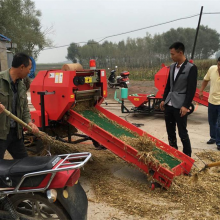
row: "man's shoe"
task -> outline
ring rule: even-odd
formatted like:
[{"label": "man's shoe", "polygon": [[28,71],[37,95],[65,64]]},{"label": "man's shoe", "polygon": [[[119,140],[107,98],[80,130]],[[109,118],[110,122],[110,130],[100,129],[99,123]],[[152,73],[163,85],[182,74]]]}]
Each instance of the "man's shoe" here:
[{"label": "man's shoe", "polygon": [[211,138],[207,143],[208,144],[213,144],[217,142],[215,140]]},{"label": "man's shoe", "polygon": [[219,150],[220,152],[220,145],[217,145],[217,150]]}]

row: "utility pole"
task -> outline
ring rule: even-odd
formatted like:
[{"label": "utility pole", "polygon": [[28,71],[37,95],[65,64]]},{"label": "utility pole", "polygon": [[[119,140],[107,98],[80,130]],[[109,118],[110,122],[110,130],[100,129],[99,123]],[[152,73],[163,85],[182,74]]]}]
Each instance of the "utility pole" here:
[{"label": "utility pole", "polygon": [[192,52],[191,59],[195,58],[194,57],[194,55],[197,39],[200,26],[201,19],[203,10],[203,6],[201,6],[201,8],[199,20],[196,32],[194,43]]}]

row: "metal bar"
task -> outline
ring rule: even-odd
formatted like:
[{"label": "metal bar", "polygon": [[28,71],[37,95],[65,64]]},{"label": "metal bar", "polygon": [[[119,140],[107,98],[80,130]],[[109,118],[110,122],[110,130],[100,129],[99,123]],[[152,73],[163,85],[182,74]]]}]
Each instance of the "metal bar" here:
[{"label": "metal bar", "polygon": [[195,58],[194,57],[194,55],[197,39],[200,26],[201,19],[203,10],[203,6],[201,6],[200,16],[199,19],[197,28],[195,38],[192,52],[191,59]]},{"label": "metal bar", "polygon": [[45,130],[45,113],[44,98],[44,94],[41,93],[40,95],[40,99],[41,103],[40,102],[41,106],[41,115],[42,129],[43,133]]},{"label": "metal bar", "polygon": [[55,91],[51,92],[45,91],[40,91],[42,92],[38,92],[36,93],[40,95],[40,100],[41,104],[40,102],[41,108],[41,114],[42,130],[44,133],[45,129],[45,108],[44,99],[44,95],[48,95],[55,94]]},{"label": "metal bar", "polygon": [[[50,185],[57,172],[78,169],[85,165],[84,164],[88,162],[88,161],[91,157],[91,153],[87,152],[83,153],[75,153],[79,156],[74,157],[75,154],[67,154],[59,155],[63,161],[54,169],[41,171],[36,172],[28,173],[23,176],[22,177],[20,181],[14,189],[13,191],[9,191],[5,190],[4,191],[0,191],[0,195],[9,194],[19,193],[28,192],[34,192],[45,191]],[[30,177],[35,176],[43,175],[44,174],[52,174],[47,184],[44,188],[37,189],[19,190],[20,186],[21,186],[25,179]],[[69,163],[69,162],[65,164],[64,162],[68,159],[79,159],[77,158],[83,159],[81,158],[85,158],[84,160],[77,163],[76,165],[77,162]],[[66,166],[68,167],[60,168],[60,167],[62,166]],[[71,166],[67,166],[70,164],[71,164]],[[66,157],[64,158],[61,157]]]}]

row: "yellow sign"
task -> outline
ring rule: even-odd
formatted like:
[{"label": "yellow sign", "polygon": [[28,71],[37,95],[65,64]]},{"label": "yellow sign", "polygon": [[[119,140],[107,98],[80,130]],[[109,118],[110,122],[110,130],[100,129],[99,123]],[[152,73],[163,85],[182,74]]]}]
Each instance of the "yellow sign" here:
[{"label": "yellow sign", "polygon": [[134,101],[139,101],[139,98],[134,98]]},{"label": "yellow sign", "polygon": [[63,83],[63,73],[55,73],[55,83]]},{"label": "yellow sign", "polygon": [[85,77],[85,83],[92,83],[92,77]]}]

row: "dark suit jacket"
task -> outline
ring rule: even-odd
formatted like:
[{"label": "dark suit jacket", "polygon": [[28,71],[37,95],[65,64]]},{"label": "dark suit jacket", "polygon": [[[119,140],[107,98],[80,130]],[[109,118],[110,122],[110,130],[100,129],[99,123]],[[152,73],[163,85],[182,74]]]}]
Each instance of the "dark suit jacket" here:
[{"label": "dark suit jacket", "polygon": [[184,63],[182,65],[176,77],[175,81],[174,82],[174,77],[175,67],[176,63],[175,63],[170,66],[170,70],[166,86],[163,97],[163,102],[164,100],[166,105],[171,99],[172,106],[175,108],[180,108],[183,106],[187,108],[189,108],[195,94],[197,83],[197,75],[198,75],[197,71],[197,67],[186,59]]}]

